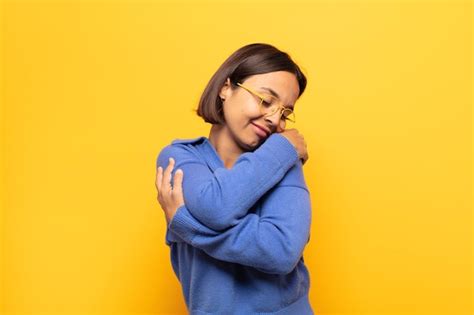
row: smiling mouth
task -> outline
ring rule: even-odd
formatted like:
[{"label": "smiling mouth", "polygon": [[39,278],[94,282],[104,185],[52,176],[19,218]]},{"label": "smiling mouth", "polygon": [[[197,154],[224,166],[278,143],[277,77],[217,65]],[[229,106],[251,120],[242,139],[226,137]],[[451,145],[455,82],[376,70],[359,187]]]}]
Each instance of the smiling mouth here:
[{"label": "smiling mouth", "polygon": [[266,131],[252,123],[255,133],[261,138],[267,138],[269,135]]}]

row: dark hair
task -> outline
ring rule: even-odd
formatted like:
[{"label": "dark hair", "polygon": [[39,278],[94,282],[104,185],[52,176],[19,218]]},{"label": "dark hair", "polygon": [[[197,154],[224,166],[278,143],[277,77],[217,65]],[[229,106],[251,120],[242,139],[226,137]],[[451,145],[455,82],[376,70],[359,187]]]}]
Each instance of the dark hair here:
[{"label": "dark hair", "polygon": [[237,82],[243,82],[245,78],[254,75],[267,73],[277,71],[287,71],[296,75],[299,87],[299,93],[298,98],[301,96],[305,89],[307,81],[305,76],[297,65],[286,52],[281,51],[272,45],[261,43],[253,43],[242,47],[229,56],[213,75],[207,85],[200,99],[198,107],[196,111],[198,116],[202,117],[207,122],[213,124],[224,124],[225,121],[222,109],[222,102],[219,96],[220,91],[226,80],[230,78],[231,85],[236,86]]}]

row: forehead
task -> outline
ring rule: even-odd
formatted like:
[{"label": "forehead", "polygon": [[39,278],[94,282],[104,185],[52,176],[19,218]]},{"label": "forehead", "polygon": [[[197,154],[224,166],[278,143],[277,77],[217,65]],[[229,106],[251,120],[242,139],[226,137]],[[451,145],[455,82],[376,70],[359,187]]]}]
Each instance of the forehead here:
[{"label": "forehead", "polygon": [[298,97],[299,91],[299,87],[298,82],[294,74],[286,71],[277,71],[273,72],[255,75],[249,77],[243,82],[250,84],[255,88],[262,92],[270,94],[270,92],[263,88],[268,88],[274,90],[279,96],[281,100],[287,104],[294,104]]}]

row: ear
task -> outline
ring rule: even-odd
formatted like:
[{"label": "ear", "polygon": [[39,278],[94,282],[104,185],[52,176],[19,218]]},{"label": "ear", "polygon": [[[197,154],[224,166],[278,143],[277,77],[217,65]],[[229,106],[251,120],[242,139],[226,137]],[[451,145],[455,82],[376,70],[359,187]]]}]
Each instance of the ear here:
[{"label": "ear", "polygon": [[227,78],[219,93],[219,97],[224,100],[231,95],[231,87],[230,78]]}]

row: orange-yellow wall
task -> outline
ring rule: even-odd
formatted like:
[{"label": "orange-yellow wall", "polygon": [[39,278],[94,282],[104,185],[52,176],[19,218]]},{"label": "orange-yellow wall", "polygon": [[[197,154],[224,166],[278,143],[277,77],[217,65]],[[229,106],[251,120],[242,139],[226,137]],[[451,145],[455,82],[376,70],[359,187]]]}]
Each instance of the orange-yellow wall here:
[{"label": "orange-yellow wall", "polygon": [[174,139],[207,136],[210,126],[192,113],[204,86],[219,65],[236,49],[251,42],[268,42],[289,53],[309,77],[307,90],[296,105],[297,126],[308,142],[310,158],[304,169],[313,204],[312,236],[304,254],[311,276],[311,303],[318,314],[472,314],[472,71],[472,3],[467,1],[179,1],[9,1],[2,2],[2,50],[1,163],[2,188],[1,245],[2,314],[181,314],[185,312],[180,286],[171,268],[168,247],[164,244],[165,219],[155,197],[155,159],[160,149]]}]

